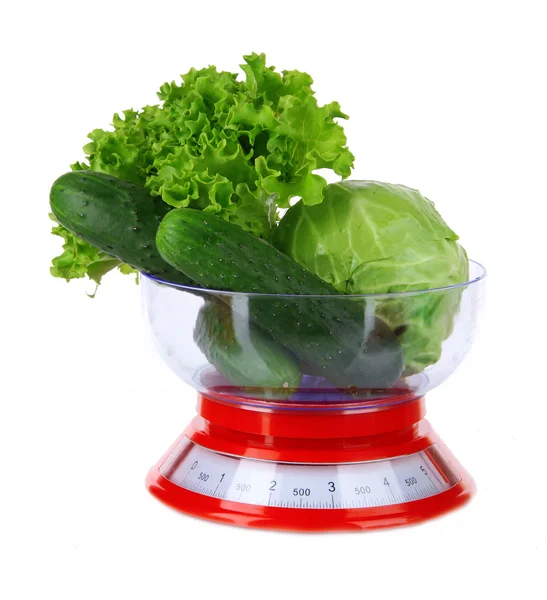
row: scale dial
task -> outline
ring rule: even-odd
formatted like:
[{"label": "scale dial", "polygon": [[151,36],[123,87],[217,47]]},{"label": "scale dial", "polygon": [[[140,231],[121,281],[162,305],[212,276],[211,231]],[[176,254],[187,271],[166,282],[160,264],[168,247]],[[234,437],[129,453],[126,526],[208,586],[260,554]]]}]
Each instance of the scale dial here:
[{"label": "scale dial", "polygon": [[161,475],[177,486],[202,495],[227,501],[262,506],[295,509],[358,509],[394,505],[429,498],[445,491],[456,485],[461,479],[435,443],[421,452],[374,461],[352,463],[320,464],[278,462],[245,458],[219,453],[198,445],[184,437],[159,469]]}]

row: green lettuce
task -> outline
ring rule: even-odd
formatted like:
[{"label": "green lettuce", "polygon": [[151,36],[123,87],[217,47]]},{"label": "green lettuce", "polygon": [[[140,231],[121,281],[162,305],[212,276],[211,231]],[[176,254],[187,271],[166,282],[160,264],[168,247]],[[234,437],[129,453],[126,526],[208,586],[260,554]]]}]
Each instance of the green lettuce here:
[{"label": "green lettuce", "polygon": [[[344,179],[350,175],[354,157],[347,147],[343,129],[335,120],[347,118],[336,101],[320,107],[311,88],[313,81],[309,75],[295,70],[279,73],[266,64],[265,54],[244,56],[244,78],[239,80],[237,74],[219,71],[213,66],[201,69],[192,69],[182,77],[182,83],[164,83],[157,94],[161,103],[136,111],[131,109],[113,116],[113,130],[94,129],[89,135],[91,141],[84,148],[87,160],[71,165],[74,170],[87,169],[107,173],[144,186],[171,206],[196,208],[216,214],[263,238],[268,238],[277,222],[277,207],[288,207],[290,198],[297,196],[306,204],[320,203],[326,180],[314,172],[318,169],[330,169]],[[61,228],[55,232],[65,237],[70,248],[54,262],[53,274],[69,279],[91,274],[86,270],[94,251],[76,240]]]},{"label": "green lettuce", "polygon": [[[380,294],[429,290],[465,282],[468,277],[468,260],[464,249],[457,243],[458,237],[443,220],[432,203],[416,190],[403,186],[367,181],[345,181],[325,188],[323,202],[316,206],[307,206],[301,202],[289,209],[277,228],[274,243],[278,248],[343,293],[354,294]],[[405,375],[417,373],[440,358],[442,344],[451,332],[462,292],[456,288],[447,291],[408,295],[376,300],[375,312],[384,319],[398,335],[405,355]]]},{"label": "green lettuce", "polygon": [[320,108],[311,91],[311,76],[297,71],[286,71],[281,75],[266,65],[265,55],[245,56],[245,81],[238,81],[235,74],[217,71],[215,67],[198,70],[194,69],[182,77],[181,85],[165,83],[157,94],[163,105],[145,107],[142,111],[124,110],[123,118],[116,114],[113,120],[114,131],[95,130],[88,135],[92,141],[85,146],[90,168],[144,185],[172,206],[197,208],[218,214],[259,235],[267,235],[272,225],[271,195],[276,194],[275,202],[280,206],[287,206],[291,197],[300,195],[307,204],[317,202],[327,181],[312,172],[320,168],[331,168],[344,178],[350,174],[353,157],[345,146],[346,140],[342,127],[333,121],[337,117],[346,118],[336,102]]}]

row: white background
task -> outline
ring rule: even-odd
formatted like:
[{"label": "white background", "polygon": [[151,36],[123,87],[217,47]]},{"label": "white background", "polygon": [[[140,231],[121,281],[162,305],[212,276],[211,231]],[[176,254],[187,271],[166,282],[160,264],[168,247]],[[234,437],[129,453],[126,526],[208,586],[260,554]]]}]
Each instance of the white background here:
[{"label": "white background", "polygon": [[[545,58],[547,51],[542,2],[267,2],[16,2],[2,8],[0,44],[2,60],[1,124],[2,206],[0,246],[2,259],[0,477],[0,596],[7,599],[108,599],[164,597],[287,598],[396,597],[543,597],[547,546],[545,442],[545,345],[547,312],[545,290],[546,121]],[[479,495],[466,509],[421,526],[371,534],[294,535],[230,528],[184,517],[156,502],[144,489],[144,474],[186,425],[194,410],[194,394],[171,374],[147,344],[138,291],[131,278],[110,275],[95,300],[88,299],[89,284],[52,279],[48,271],[50,258],[59,252],[59,239],[49,235],[48,190],[54,179],[82,156],[88,130],[109,125],[114,111],[155,102],[155,89],[191,68],[212,64],[235,71],[244,53],[266,51],[269,61],[281,69],[297,68],[313,74],[320,101],[338,100],[351,119],[345,127],[357,161],[354,176],[416,186],[433,200],[471,255],[489,267],[487,302],[481,335],[466,362],[447,383],[429,395],[429,419],[478,482]]]}]

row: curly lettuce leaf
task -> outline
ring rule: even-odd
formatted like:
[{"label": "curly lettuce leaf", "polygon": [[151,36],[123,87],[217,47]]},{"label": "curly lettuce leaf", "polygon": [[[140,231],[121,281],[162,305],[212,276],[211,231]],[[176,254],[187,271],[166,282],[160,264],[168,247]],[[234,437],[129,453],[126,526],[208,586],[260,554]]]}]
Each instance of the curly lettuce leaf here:
[{"label": "curly lettuce leaf", "polygon": [[210,212],[237,224],[258,236],[267,238],[276,224],[276,207],[287,207],[292,197],[299,196],[305,204],[320,204],[326,180],[314,172],[318,169],[331,169],[343,178],[349,176],[354,158],[346,145],[346,136],[336,119],[347,119],[336,102],[319,107],[311,87],[313,80],[308,74],[297,71],[276,72],[274,67],[267,67],[265,54],[244,56],[244,80],[239,81],[236,74],[220,71],[213,66],[202,69],[192,69],[182,77],[182,83],[165,83],[157,93],[162,105],[144,107],[141,111],[127,110],[113,117],[113,131],[97,129],[89,133],[90,142],[84,147],[90,169],[111,174],[145,186],[173,207],[190,207]]}]

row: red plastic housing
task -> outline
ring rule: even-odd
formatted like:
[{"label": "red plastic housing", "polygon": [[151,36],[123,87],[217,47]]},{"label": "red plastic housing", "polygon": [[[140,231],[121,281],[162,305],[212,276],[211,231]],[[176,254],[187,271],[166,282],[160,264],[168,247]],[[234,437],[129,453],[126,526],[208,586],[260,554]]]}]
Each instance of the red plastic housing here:
[{"label": "red plastic housing", "polygon": [[[439,516],[466,503],[475,493],[475,483],[424,418],[425,412],[424,398],[404,399],[396,404],[391,403],[370,408],[364,404],[357,408],[353,405],[339,406],[325,410],[325,406],[295,408],[290,405],[263,403],[244,405],[198,395],[198,414],[182,435],[149,473],[146,480],[147,489],[156,497],[177,510],[195,516],[234,525],[293,531],[352,531],[413,524]],[[460,480],[445,491],[431,497],[393,505],[353,509],[295,509],[252,505],[209,497],[177,486],[160,473],[160,468],[183,436],[208,449],[235,456],[290,463],[350,463],[384,459],[416,453],[437,444]]]}]

